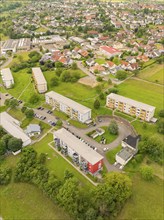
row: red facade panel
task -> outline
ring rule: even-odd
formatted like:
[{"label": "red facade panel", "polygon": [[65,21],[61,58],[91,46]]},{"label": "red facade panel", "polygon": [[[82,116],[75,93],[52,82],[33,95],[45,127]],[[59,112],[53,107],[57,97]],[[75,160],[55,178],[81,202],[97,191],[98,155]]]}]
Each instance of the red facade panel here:
[{"label": "red facade panel", "polygon": [[103,160],[100,160],[100,161],[93,165],[89,163],[88,164],[88,168],[89,172],[93,173],[92,174],[101,169],[103,165]]}]

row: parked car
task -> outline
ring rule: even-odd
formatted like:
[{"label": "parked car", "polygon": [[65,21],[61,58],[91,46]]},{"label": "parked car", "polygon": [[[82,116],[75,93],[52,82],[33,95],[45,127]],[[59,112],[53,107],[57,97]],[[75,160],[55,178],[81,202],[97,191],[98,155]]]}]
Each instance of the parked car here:
[{"label": "parked car", "polygon": [[110,148],[103,148],[103,151],[105,152]]}]

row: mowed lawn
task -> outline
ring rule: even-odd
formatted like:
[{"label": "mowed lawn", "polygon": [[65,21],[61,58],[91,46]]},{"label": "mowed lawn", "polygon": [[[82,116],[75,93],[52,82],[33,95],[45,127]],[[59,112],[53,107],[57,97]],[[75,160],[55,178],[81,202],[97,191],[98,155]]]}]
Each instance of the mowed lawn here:
[{"label": "mowed lawn", "polygon": [[149,66],[142,70],[140,72],[138,75],[138,77],[146,80],[162,84],[164,84],[164,74],[163,65],[161,64],[154,64],[150,66]]},{"label": "mowed lawn", "polygon": [[163,190],[163,181],[158,178],[159,177],[154,177],[154,180],[153,180],[149,182],[143,180],[137,175],[136,174],[133,178],[133,194],[132,196],[127,202],[117,218],[117,220],[128,220],[132,219],[139,220],[160,220],[164,219],[163,210],[163,198],[162,196],[164,191]]},{"label": "mowed lawn", "polygon": [[5,219],[12,220],[16,219],[23,220],[27,219],[30,220],[43,220],[47,219],[56,220],[61,220],[65,219],[70,220],[72,219],[58,206],[53,203],[46,195],[42,193],[42,191],[33,185],[25,183],[12,183],[6,186],[0,187],[0,202],[1,206],[0,211],[0,216],[2,216],[4,220]]},{"label": "mowed lawn", "polygon": [[163,90],[162,86],[158,85],[155,85],[148,82],[144,82],[137,80],[131,79],[118,86],[119,92],[120,95],[145,103],[156,107],[156,111],[155,114],[157,117],[158,112],[162,109],[163,101]]},{"label": "mowed lawn", "polygon": [[52,134],[48,134],[46,137],[39,142],[31,146],[39,153],[46,153],[48,158],[46,164],[49,169],[50,170],[60,179],[62,180],[64,177],[64,173],[66,169],[67,169],[74,174],[74,175],[80,182],[82,186],[88,189],[93,187],[93,185],[83,176],[71,165],[55,151],[48,145],[48,143],[53,141],[53,136]]}]

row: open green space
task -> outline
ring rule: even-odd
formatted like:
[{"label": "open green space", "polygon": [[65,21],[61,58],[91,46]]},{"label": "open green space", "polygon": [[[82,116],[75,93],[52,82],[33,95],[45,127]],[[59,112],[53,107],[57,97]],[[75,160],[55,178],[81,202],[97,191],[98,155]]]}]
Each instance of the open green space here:
[{"label": "open green space", "polygon": [[26,51],[21,51],[23,52],[18,52],[13,56],[13,60],[12,61],[7,67],[10,67],[14,64],[18,64],[23,61],[26,61],[30,58],[28,56],[30,52]]},{"label": "open green space", "polygon": [[163,97],[163,90],[162,86],[158,85],[155,85],[148,82],[143,82],[138,80],[130,79],[128,80],[122,84],[121,84],[118,86],[119,94],[126,97],[151,105],[156,107],[155,116],[157,116],[159,111],[160,110],[162,109]]},{"label": "open green space", "polygon": [[58,206],[53,203],[46,195],[42,193],[40,189],[39,189],[33,185],[25,183],[12,183],[8,185],[0,187],[0,202],[1,206],[0,211],[0,216],[7,220],[8,219],[12,220],[17,219],[24,220],[22,219],[35,220],[33,219],[42,220],[46,219],[57,220],[61,220],[65,219],[70,220],[71,218]]},{"label": "open green space", "polygon": [[134,117],[131,116],[121,112],[117,111],[115,111],[114,114],[115,115],[123,118],[129,121],[130,123],[133,119],[134,121]]},{"label": "open green space", "polygon": [[94,61],[96,62],[101,65],[101,64],[105,64],[106,62],[106,60],[101,58],[98,58]]},{"label": "open green space", "polygon": [[109,163],[114,164],[115,162],[115,156],[122,148],[122,147],[120,144],[119,146],[112,150],[109,150],[106,154],[107,160],[108,158]]},{"label": "open green space", "polygon": [[[110,134],[108,128],[109,127],[103,126],[104,127],[100,127],[106,132],[100,136],[96,137],[94,140],[98,142],[99,144],[103,136],[106,140],[106,143],[104,144],[108,144],[114,141],[118,136],[119,135]],[[96,131],[94,130],[87,135],[89,136]]]},{"label": "open green space", "polygon": [[161,64],[154,64],[152,65],[151,65],[140,71],[140,72],[137,76],[140,78],[153,82],[160,83],[160,84],[164,84],[164,74],[163,65]]},{"label": "open green space", "polygon": [[16,119],[20,121],[25,118],[25,116],[21,111],[19,108],[14,108],[16,109],[11,109],[7,112]]},{"label": "open green space", "polygon": [[136,174],[133,178],[133,192],[132,196],[127,202],[117,218],[117,220],[134,219],[142,219],[147,220],[145,219],[154,220],[160,220],[164,218],[163,211],[163,196],[162,198],[163,190],[163,181],[158,178],[157,177],[153,180],[149,182],[143,180],[137,175]]},{"label": "open green space", "polygon": [[6,106],[0,106],[0,113],[6,111],[8,107]]},{"label": "open green space", "polygon": [[80,121],[71,120],[67,121],[72,125],[78,128],[87,128],[87,125],[79,122]]},{"label": "open green space", "polygon": [[143,135],[151,136],[153,135],[157,136],[158,139],[162,139],[160,140],[163,141],[163,135],[157,132],[157,124],[146,123],[146,129],[144,126],[144,122],[137,120],[131,123],[134,127],[138,134]]},{"label": "open green space", "polygon": [[45,32],[49,29],[47,29],[43,27],[40,27],[35,31],[39,33],[40,32]]}]

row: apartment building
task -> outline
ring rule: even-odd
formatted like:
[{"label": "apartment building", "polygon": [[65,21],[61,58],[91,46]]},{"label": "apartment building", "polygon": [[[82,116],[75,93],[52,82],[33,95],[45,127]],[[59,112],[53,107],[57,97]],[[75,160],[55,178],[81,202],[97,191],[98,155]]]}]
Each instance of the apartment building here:
[{"label": "apartment building", "polygon": [[35,87],[38,91],[40,93],[45,93],[47,90],[47,83],[43,74],[40,68],[38,67],[34,67],[36,68],[32,68],[32,75],[35,83]]},{"label": "apartment building", "polygon": [[135,116],[145,121],[149,121],[153,118],[155,111],[155,107],[153,106],[148,105],[144,103],[133,100],[129,98],[112,93],[108,95],[106,99],[106,106],[112,109],[116,109],[127,114],[132,115],[130,116]]},{"label": "apartment building", "polygon": [[10,68],[6,68],[1,70],[1,75],[3,83],[6,88],[11,88],[14,84],[14,80],[12,74],[10,70]]},{"label": "apartment building", "polygon": [[23,147],[27,146],[27,145],[31,144],[31,139],[25,134],[23,130],[20,126],[20,122],[11,116],[6,112],[2,112],[1,114],[0,112],[0,126],[2,126],[5,131],[12,136],[16,138],[21,139],[23,143]]},{"label": "apartment building", "polygon": [[55,147],[61,147],[61,152],[65,155],[71,157],[73,161],[76,165],[80,166],[81,169],[92,174],[94,174],[103,168],[103,156],[101,155],[91,148],[85,143],[81,141],[81,140],[71,133],[64,128],[62,128],[57,131],[54,132],[54,135]]},{"label": "apartment building", "polygon": [[69,118],[73,118],[71,119],[77,120],[83,123],[91,119],[91,109],[76,102],[68,98],[57,93],[53,91],[52,91],[45,94],[46,103],[54,107],[55,110],[61,111],[65,113],[71,117]]}]

